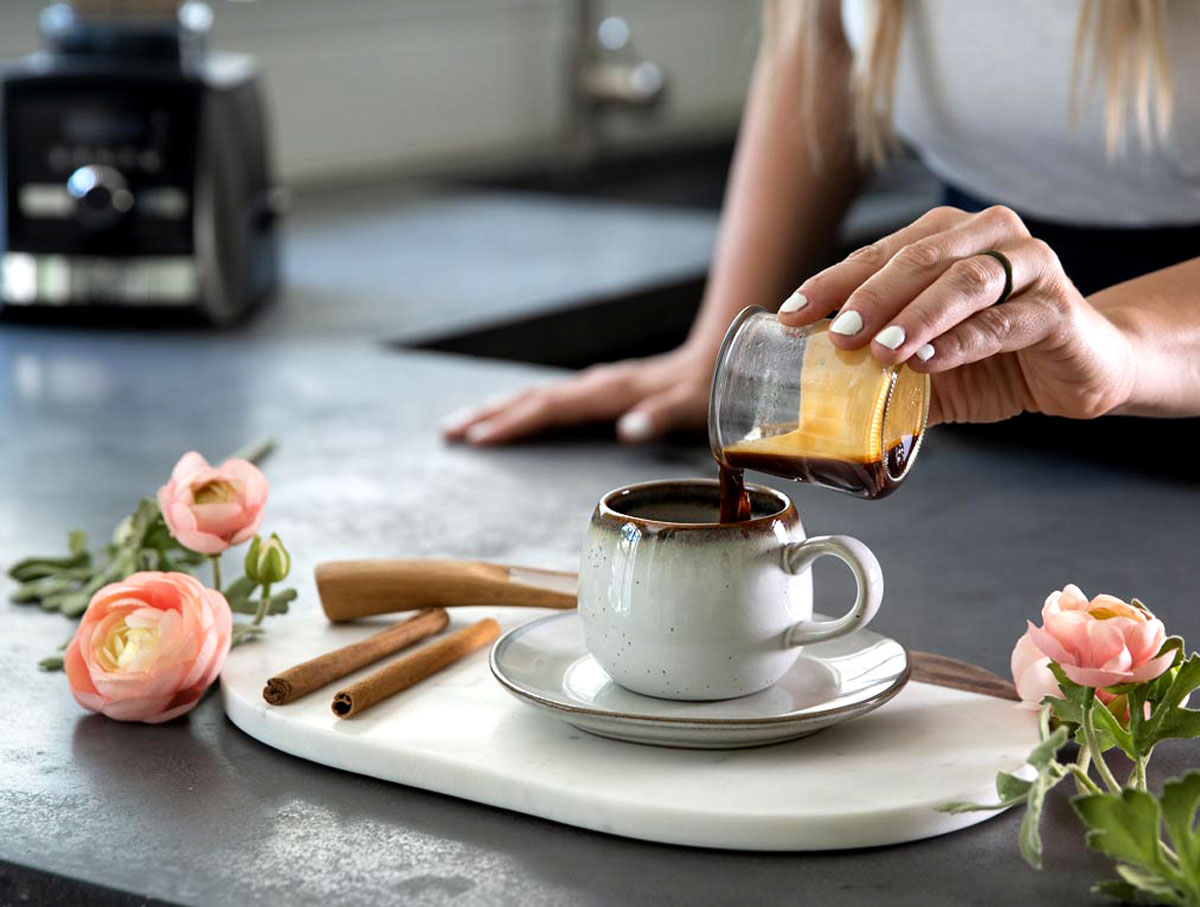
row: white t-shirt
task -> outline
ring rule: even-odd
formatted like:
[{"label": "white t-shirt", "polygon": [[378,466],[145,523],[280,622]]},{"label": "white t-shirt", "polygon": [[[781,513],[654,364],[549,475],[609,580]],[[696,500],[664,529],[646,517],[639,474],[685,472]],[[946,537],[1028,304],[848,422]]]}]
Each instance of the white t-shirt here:
[{"label": "white t-shirt", "polygon": [[[1078,123],[1072,126],[1069,110],[1074,44],[1080,9],[1080,0],[907,0],[896,85],[895,128],[939,178],[979,197],[1046,220],[1093,226],[1200,225],[1200,2],[1169,3],[1167,38],[1174,85],[1174,119],[1167,143],[1144,151],[1131,112],[1124,152],[1110,160],[1104,147],[1104,81],[1083,94]],[[866,42],[871,0],[843,0],[843,20],[848,40],[857,53]]]}]

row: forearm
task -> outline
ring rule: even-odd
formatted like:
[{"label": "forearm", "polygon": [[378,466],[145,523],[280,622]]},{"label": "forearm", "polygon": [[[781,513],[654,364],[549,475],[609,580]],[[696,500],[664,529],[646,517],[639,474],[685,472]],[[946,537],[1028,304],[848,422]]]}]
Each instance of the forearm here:
[{"label": "forearm", "polygon": [[1114,411],[1118,414],[1171,417],[1200,415],[1200,257],[1114,286],[1087,297],[1088,301],[1129,339],[1133,353],[1134,379],[1128,400]]},{"label": "forearm", "polygon": [[[749,94],[725,200],[715,258],[702,306],[688,343],[714,353],[735,313],[750,303],[775,308],[826,255],[836,237],[836,228],[860,184],[849,123],[848,79],[851,56],[840,27],[837,2],[827,2],[815,40],[761,52]],[[811,72],[820,85],[811,104],[805,104],[805,79]],[[817,55],[809,66],[804,57],[809,50]]]}]

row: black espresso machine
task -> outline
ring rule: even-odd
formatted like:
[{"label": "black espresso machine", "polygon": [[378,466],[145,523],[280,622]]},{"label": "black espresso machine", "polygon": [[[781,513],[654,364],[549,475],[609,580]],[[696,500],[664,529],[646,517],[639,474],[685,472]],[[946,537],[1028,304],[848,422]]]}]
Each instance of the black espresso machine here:
[{"label": "black espresso machine", "polygon": [[212,10],[195,0],[177,6],[175,0],[78,0],[45,8],[40,18],[45,50],[0,66],[3,142],[0,163],[3,221],[0,225],[0,313],[65,316],[85,309],[93,313],[171,308],[196,311],[217,323],[231,322],[272,290],[277,276],[276,222],[279,193],[272,188],[258,68],[249,57],[205,50]]}]

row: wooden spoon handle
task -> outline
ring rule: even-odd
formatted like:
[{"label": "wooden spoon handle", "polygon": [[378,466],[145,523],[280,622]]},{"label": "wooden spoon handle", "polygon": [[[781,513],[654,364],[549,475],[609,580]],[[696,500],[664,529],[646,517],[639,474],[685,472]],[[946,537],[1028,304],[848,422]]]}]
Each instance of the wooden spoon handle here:
[{"label": "wooden spoon handle", "polygon": [[920,651],[910,651],[911,680],[1020,702],[1015,686],[1007,680],[983,668],[948,657]]},{"label": "wooden spoon handle", "polygon": [[[522,569],[512,571],[508,566],[481,562],[434,559],[397,559],[393,560],[353,560],[322,563],[316,567],[315,577],[323,608],[330,621],[343,621],[370,615],[425,608],[473,605],[542,607],[566,609],[576,607],[576,595],[561,588],[575,578],[573,574]],[[558,584],[559,589],[520,580],[541,575]]]}]

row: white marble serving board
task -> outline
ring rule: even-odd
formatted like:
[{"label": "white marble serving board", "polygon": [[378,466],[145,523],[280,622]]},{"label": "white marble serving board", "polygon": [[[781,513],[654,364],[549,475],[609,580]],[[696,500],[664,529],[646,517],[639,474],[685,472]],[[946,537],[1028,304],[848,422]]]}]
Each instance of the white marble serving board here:
[{"label": "white marble serving board", "polygon": [[[597,737],[520,704],[490,674],[485,649],[353,719],[338,719],[329,708],[336,684],[284,707],[268,706],[260,695],[266,678],[284,668],[375,632],[387,620],[332,626],[318,611],[272,620],[266,638],[234,649],[222,675],[222,701],[228,717],[243,731],[272,747],[325,765],[612,834],[667,843],[744,850],[822,850],[891,844],[938,835],[983,821],[995,813],[942,814],[934,808],[946,800],[992,801],[996,771],[1017,769],[1036,741],[1036,716],[1006,701],[911,681],[896,698],[866,716],[792,742],[741,750],[688,750],[627,743]],[[506,629],[551,611],[511,608],[454,608],[451,630],[489,615]]]}]

